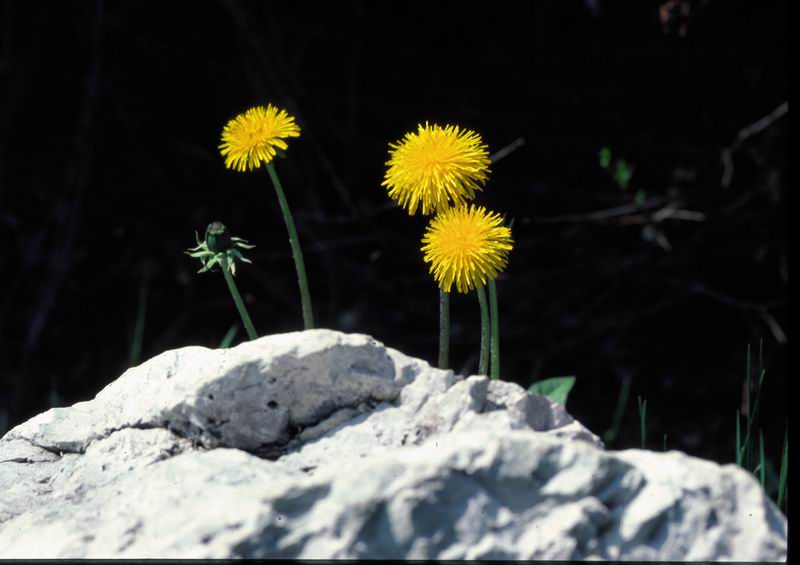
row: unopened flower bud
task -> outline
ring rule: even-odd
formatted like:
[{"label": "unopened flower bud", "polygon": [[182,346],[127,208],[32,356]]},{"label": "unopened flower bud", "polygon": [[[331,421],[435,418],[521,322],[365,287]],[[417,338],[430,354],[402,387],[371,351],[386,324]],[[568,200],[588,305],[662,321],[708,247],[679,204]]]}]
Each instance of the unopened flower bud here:
[{"label": "unopened flower bud", "polygon": [[233,244],[229,233],[225,225],[220,222],[216,221],[209,224],[207,227],[205,235],[205,241],[209,250],[215,253],[218,253],[226,251],[232,248]]}]

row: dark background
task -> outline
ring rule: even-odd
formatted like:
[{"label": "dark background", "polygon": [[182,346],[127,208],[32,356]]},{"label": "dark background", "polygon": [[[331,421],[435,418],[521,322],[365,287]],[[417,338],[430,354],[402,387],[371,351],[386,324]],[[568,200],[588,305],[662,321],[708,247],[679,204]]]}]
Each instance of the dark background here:
[{"label": "dark background", "polygon": [[[182,254],[213,219],[257,245],[236,278],[261,335],[302,329],[298,292],[285,228],[265,170],[243,174],[226,170],[217,148],[225,121],[252,106],[272,102],[296,116],[303,133],[276,164],[297,222],[319,327],[371,334],[387,345],[436,363],[438,293],[418,250],[426,219],[398,210],[380,187],[389,144],[424,121],[458,124],[480,132],[493,153],[523,137],[525,144],[495,164],[480,203],[514,218],[515,245],[508,269],[498,280],[503,378],[526,386],[543,377],[577,375],[568,410],[599,435],[610,427],[622,382],[629,378],[630,394],[615,449],[639,444],[636,396],[647,398],[648,446],[660,450],[666,433],[668,447],[722,462],[734,461],[735,411],[740,408],[748,342],[756,355],[761,338],[766,372],[762,418],[768,458],[778,462],[787,407],[787,116],[774,115],[737,142],[738,132],[770,115],[788,100],[787,8],[785,2],[700,1],[368,2],[101,2],[4,0],[0,22],[0,422],[8,428],[46,409],[90,398],[129,366],[171,348],[197,344],[215,348],[238,317],[220,273],[195,274],[200,264]],[[474,294],[453,297],[452,364],[464,375],[476,371],[480,316]],[[603,146],[635,168],[625,191],[597,161]],[[137,316],[144,321],[140,355],[132,344]],[[728,150],[733,168],[726,172],[722,154]]]}]

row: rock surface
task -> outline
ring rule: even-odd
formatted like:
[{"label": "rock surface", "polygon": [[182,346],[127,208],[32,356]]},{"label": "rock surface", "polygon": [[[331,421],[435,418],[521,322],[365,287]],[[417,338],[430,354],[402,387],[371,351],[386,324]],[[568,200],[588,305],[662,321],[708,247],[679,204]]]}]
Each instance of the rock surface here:
[{"label": "rock surface", "polygon": [[710,560],[785,561],[787,522],[749,474],[733,465],[721,466],[676,452],[604,451],[601,441],[554,402],[511,384],[474,376],[465,379],[384,346],[368,336],[313,330],[265,337],[224,351],[193,347],[169,351],[125,372],[92,400],[50,410],[9,431],[0,441],[0,558],[210,558],[251,557],[320,558]]}]

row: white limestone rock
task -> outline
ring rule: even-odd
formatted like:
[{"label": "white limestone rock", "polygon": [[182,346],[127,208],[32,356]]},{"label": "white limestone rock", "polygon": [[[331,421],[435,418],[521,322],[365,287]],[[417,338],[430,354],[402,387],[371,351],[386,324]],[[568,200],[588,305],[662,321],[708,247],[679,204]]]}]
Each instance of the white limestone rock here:
[{"label": "white limestone rock", "polygon": [[474,376],[465,379],[386,347],[368,336],[323,330],[269,336],[224,351],[190,347],[164,353],[126,372],[89,401],[48,411],[9,431],[0,441],[0,558],[197,558],[270,557],[299,558],[725,560],[780,561],[786,558],[786,521],[752,476],[733,465],[721,466],[676,452],[660,453],[637,450],[605,452],[599,439],[554,402],[511,384]]}]

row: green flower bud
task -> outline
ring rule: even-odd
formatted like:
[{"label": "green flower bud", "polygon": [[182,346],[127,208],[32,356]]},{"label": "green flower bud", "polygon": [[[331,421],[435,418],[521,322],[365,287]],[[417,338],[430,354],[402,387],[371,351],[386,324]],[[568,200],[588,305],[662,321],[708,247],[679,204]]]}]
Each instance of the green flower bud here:
[{"label": "green flower bud", "polygon": [[230,235],[225,225],[220,222],[216,221],[209,224],[207,227],[205,235],[205,241],[209,250],[215,253],[225,252],[233,247],[233,243]]}]

